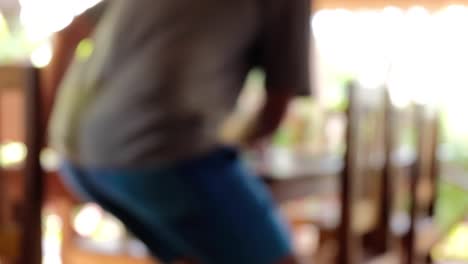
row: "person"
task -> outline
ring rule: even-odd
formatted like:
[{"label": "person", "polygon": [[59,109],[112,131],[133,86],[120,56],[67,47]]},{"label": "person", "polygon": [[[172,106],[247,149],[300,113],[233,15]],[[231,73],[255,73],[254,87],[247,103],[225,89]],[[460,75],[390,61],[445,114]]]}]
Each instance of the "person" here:
[{"label": "person", "polygon": [[[281,264],[296,263],[287,228],[268,192],[254,172],[247,168],[240,156],[241,147],[223,143],[219,136],[220,127],[233,110],[247,74],[254,67],[262,67],[266,76],[266,100],[252,129],[241,141],[249,145],[271,135],[278,126],[291,98],[296,95],[306,95],[309,90],[308,62],[309,18],[309,0],[239,0],[233,1],[205,0],[191,1],[157,0],[105,0],[75,19],[73,23],[57,35],[55,54],[49,67],[46,87],[51,98],[59,86],[50,121],[49,143],[63,158],[62,174],[66,183],[81,197],[97,203],[120,219],[130,231],[145,243],[152,254],[165,263]],[[75,56],[75,50],[81,40],[90,36],[93,41],[93,49],[89,56]]]}]

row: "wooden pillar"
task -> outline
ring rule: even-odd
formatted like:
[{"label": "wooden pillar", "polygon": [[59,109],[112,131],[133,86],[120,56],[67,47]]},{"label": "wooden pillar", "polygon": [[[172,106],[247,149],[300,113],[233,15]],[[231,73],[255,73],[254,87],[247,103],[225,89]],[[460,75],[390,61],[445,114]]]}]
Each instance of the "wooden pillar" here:
[{"label": "wooden pillar", "polygon": [[405,257],[405,264],[412,264],[416,263],[416,250],[417,234],[416,232],[419,206],[418,201],[418,186],[420,182],[422,169],[423,160],[423,156],[424,132],[424,108],[420,105],[415,105],[414,110],[415,111],[414,118],[415,127],[416,135],[416,158],[412,167],[412,170],[410,178],[410,209],[409,213],[410,221],[410,227],[405,239],[405,248],[406,252]]},{"label": "wooden pillar", "polygon": [[355,256],[353,246],[353,216],[353,183],[352,179],[356,168],[355,156],[357,152],[357,134],[359,120],[358,118],[357,86],[353,83],[348,84],[348,101],[347,118],[346,141],[345,165],[340,177],[341,183],[341,221],[339,230],[338,241],[339,246],[338,251],[338,264],[351,264],[355,263]]},{"label": "wooden pillar", "polygon": [[[7,192],[8,184],[4,174],[4,168],[0,166],[0,226],[6,227],[4,226],[7,224],[8,218],[7,220],[8,210],[8,204],[9,198]],[[0,144],[4,143],[3,142],[3,121],[0,114]],[[3,90],[0,90],[0,110],[2,107],[2,102]],[[1,149],[1,144],[0,147]]]},{"label": "wooden pillar", "polygon": [[[428,213],[430,217],[434,218],[436,213],[436,204],[438,195],[438,191],[440,170],[440,166],[438,156],[439,139],[440,127],[440,121],[439,117],[440,117],[438,110],[436,110],[433,117],[431,117],[430,127],[431,133],[431,138],[430,161],[431,161],[430,168],[431,192],[431,201],[429,206]],[[433,263],[432,257],[429,253],[425,258],[425,262],[429,264]]]},{"label": "wooden pillar", "polygon": [[43,199],[43,174],[40,163],[40,154],[43,136],[41,125],[40,75],[38,69],[31,67],[28,71],[28,81],[25,88],[25,105],[26,109],[25,113],[26,144],[28,151],[25,167],[25,189],[22,225],[22,236],[20,264],[41,264],[42,260],[42,244],[41,215]]},{"label": "wooden pillar", "polygon": [[371,251],[370,253],[377,256],[385,254],[390,250],[392,250],[392,238],[391,221],[394,197],[394,167],[392,157],[395,149],[396,111],[392,104],[387,87],[384,87],[384,112],[382,121],[383,131],[383,150],[385,158],[382,170],[382,176],[379,188],[380,193],[379,196],[378,220],[376,229],[371,233],[367,242],[367,246]]},{"label": "wooden pillar", "polygon": [[439,116],[439,112],[436,110],[431,120],[431,128],[430,126],[431,132],[431,154],[430,152],[431,158],[431,165],[430,174],[432,186],[432,197],[431,202],[429,208],[429,216],[435,216],[435,211],[438,189],[439,178],[440,170],[440,166],[438,157],[439,137],[440,131]]}]

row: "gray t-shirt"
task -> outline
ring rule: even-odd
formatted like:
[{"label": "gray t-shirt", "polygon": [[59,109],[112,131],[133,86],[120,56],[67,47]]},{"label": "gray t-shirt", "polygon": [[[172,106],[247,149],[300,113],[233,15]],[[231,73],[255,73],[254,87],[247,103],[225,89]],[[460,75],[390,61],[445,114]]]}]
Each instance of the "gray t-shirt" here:
[{"label": "gray t-shirt", "polygon": [[218,132],[220,126],[233,109],[247,73],[252,67],[262,67],[266,75],[266,86],[270,89],[294,89],[299,94],[307,94],[309,90],[308,48],[309,36],[309,0],[157,0],[108,0],[88,12],[92,18],[103,12],[94,35],[95,48],[88,60],[76,60],[71,66],[60,88],[50,127],[51,143],[66,158],[84,166],[93,167],[123,167],[152,166],[187,158],[209,151],[219,145]]}]

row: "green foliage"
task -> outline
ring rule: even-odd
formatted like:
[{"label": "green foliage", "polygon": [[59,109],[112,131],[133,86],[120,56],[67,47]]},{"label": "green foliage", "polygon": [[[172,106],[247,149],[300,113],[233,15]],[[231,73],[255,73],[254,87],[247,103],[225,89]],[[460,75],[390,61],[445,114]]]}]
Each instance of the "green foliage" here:
[{"label": "green foliage", "polygon": [[456,221],[468,213],[468,191],[463,189],[459,187],[448,183],[443,182],[439,185],[438,192],[438,199],[436,207],[436,219],[439,225],[444,228],[448,228]]},{"label": "green foliage", "polygon": [[19,22],[14,20],[8,22],[0,15],[0,64],[7,64],[16,62],[24,60],[28,58],[30,53],[43,42],[33,42],[28,39],[25,32],[23,27],[21,27]]}]

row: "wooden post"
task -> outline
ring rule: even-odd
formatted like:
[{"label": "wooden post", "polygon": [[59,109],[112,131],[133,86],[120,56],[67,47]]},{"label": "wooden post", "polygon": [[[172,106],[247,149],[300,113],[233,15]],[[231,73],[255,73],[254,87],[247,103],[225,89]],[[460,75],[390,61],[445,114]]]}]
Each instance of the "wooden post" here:
[{"label": "wooden post", "polygon": [[[7,194],[7,180],[3,172],[3,167],[0,166],[0,246],[2,248],[6,246],[4,244],[6,241],[5,237],[1,237],[2,236],[6,236],[7,232],[6,227],[8,225],[7,220],[7,211],[8,205],[7,205],[9,198]],[[2,143],[3,137],[2,138],[3,130],[2,132],[3,125],[1,117],[0,120],[0,143]],[[1,98],[3,94],[0,91],[0,103],[1,101],[2,103]],[[2,258],[6,256],[0,256],[0,263],[2,262]],[[1,103],[0,106],[1,108]]]},{"label": "wooden post", "polygon": [[440,172],[438,155],[439,139],[440,128],[439,125],[439,112],[436,110],[431,120],[431,154],[430,152],[431,158],[431,165],[430,174],[432,186],[432,196],[431,203],[429,209],[429,216],[435,216],[435,210],[438,190],[439,174]]},{"label": "wooden post", "polygon": [[405,242],[406,253],[405,258],[405,264],[414,264],[416,261],[416,257],[415,253],[416,249],[416,227],[419,207],[418,202],[418,186],[419,182],[420,182],[423,158],[422,156],[424,140],[423,129],[424,121],[423,123],[424,108],[420,105],[415,105],[414,109],[415,111],[414,118],[416,134],[417,139],[416,142],[416,158],[412,167],[412,172],[410,178],[410,209],[409,213],[410,221],[410,225]]},{"label": "wooden post", "polygon": [[384,164],[381,185],[381,196],[379,211],[379,220],[377,230],[375,234],[376,238],[372,241],[375,243],[376,254],[383,254],[391,250],[391,242],[392,234],[390,224],[392,215],[393,201],[393,193],[394,189],[393,180],[393,171],[392,156],[395,149],[395,112],[390,97],[388,89],[385,86],[384,111],[383,123],[384,129],[384,146],[385,162]]},{"label": "wooden post", "polygon": [[[8,210],[8,204],[9,198],[7,194],[7,180],[4,176],[4,168],[0,166],[0,226],[4,228],[7,223],[8,219],[7,220]],[[0,115],[0,144],[4,143],[3,142],[3,120]],[[0,106],[1,108],[2,99],[3,95],[2,91],[0,91]]]},{"label": "wooden post", "polygon": [[[440,122],[439,115],[439,111],[435,110],[434,116],[431,116],[430,128],[431,130],[431,141],[430,158],[431,162],[430,167],[431,165],[430,172],[432,193],[431,201],[429,206],[428,213],[430,217],[435,217],[436,209],[436,205],[438,194],[438,187],[440,170],[439,163],[438,155],[439,139],[440,127],[439,120]],[[429,253],[426,257],[425,262],[428,264],[434,263],[430,254]]]},{"label": "wooden post", "polygon": [[41,120],[40,75],[38,69],[31,67],[28,71],[28,80],[25,91],[26,123],[26,142],[28,153],[25,168],[25,190],[22,225],[22,233],[21,254],[19,264],[41,264],[42,260],[42,244],[41,215],[43,199],[43,174],[40,163],[40,154],[43,136],[41,125]]},{"label": "wooden post", "polygon": [[357,88],[353,82],[348,85],[348,101],[347,118],[346,141],[345,165],[343,171],[340,176],[341,184],[341,221],[339,231],[338,242],[339,246],[338,253],[338,264],[353,264],[355,261],[355,253],[353,249],[353,232],[352,228],[353,224],[353,183],[352,181],[353,175],[356,169],[355,155],[357,151],[357,134],[359,119],[358,121]]}]

